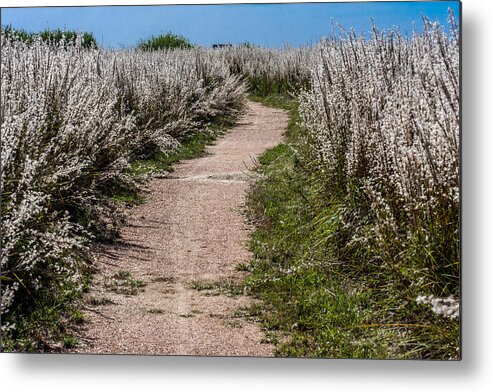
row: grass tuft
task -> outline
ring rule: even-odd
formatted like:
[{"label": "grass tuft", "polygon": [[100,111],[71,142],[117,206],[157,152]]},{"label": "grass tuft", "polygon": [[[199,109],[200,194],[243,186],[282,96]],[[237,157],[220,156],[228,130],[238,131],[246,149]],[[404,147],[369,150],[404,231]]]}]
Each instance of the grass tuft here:
[{"label": "grass tuft", "polygon": [[129,271],[121,270],[114,274],[110,277],[106,277],[103,284],[106,289],[113,292],[129,296],[132,295],[136,295],[143,290],[146,285],[143,281],[133,278]]},{"label": "grass tuft", "polygon": [[239,296],[245,294],[245,287],[239,282],[229,279],[226,279],[218,281],[208,281],[194,280],[191,284],[191,288],[198,291],[204,292],[204,295],[211,296],[225,295],[231,297]]}]

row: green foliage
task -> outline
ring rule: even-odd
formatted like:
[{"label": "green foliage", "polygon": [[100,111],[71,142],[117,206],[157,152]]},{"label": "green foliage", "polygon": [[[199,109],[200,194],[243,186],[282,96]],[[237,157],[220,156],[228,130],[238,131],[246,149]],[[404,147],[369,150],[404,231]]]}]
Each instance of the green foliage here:
[{"label": "green foliage", "polygon": [[34,34],[20,29],[15,29],[10,26],[6,26],[8,27],[2,27],[2,32],[5,36],[7,38],[20,41],[28,44],[32,43],[32,42],[34,38]]},{"label": "green foliage", "polygon": [[63,46],[66,45],[75,45],[78,37],[80,36],[81,42],[81,46],[85,48],[97,48],[97,42],[93,34],[89,32],[63,31],[59,29],[55,30],[46,30],[36,33],[14,28],[10,26],[2,28],[6,38],[15,39],[27,44],[32,44],[33,41],[38,38],[51,45]]},{"label": "green foliage", "polygon": [[138,48],[143,50],[150,51],[161,50],[184,49],[189,49],[193,47],[189,40],[182,36],[173,34],[171,32],[169,33],[157,36],[153,36],[147,39],[139,41]]},{"label": "green foliage", "polygon": [[82,283],[76,282],[68,275],[62,276],[59,280],[53,273],[50,275],[46,274],[44,280],[40,283],[43,288],[35,291],[31,288],[33,283],[23,279],[19,276],[21,293],[19,301],[14,311],[9,315],[8,320],[2,319],[2,326],[14,325],[16,327],[9,333],[0,335],[0,352],[53,352],[60,351],[62,347],[71,348],[77,344],[77,340],[72,336],[74,325],[84,323],[84,315],[79,309],[79,301],[81,293],[87,289],[91,270],[88,266],[83,272]]},{"label": "green foliage", "polygon": [[87,48],[97,48],[97,43],[92,33],[84,32],[82,33],[78,33],[74,31],[64,31],[57,29],[59,30],[52,30],[54,31],[46,30],[38,34],[43,41],[56,45],[72,45],[76,43],[77,38],[79,34],[81,34],[81,43],[82,47]]},{"label": "green foliage", "polygon": [[[364,225],[369,218],[364,213],[364,196],[354,191],[342,194],[326,188],[321,175],[302,159],[305,154],[305,132],[300,126],[296,103],[280,96],[270,96],[266,98],[251,97],[257,101],[289,110],[290,120],[285,142],[265,152],[259,159],[260,165],[257,169],[265,176],[256,183],[248,195],[247,212],[250,219],[256,222],[256,230],[251,236],[250,247],[254,255],[245,284],[249,292],[262,300],[263,306],[257,312],[269,332],[270,340],[276,344],[276,355],[281,356],[345,358],[402,358],[459,359],[459,321],[438,316],[425,306],[416,303],[416,297],[422,293],[423,285],[410,284],[421,263],[421,254],[416,251],[420,240],[414,239],[415,246],[406,243],[406,258],[397,263],[375,256],[381,250],[372,248],[372,244],[351,243],[353,224]],[[423,279],[425,285],[432,287],[448,276],[436,272]]]},{"label": "green foliage", "polygon": [[269,107],[283,109],[289,112],[288,135],[288,142],[291,142],[295,140],[300,131],[299,123],[300,119],[298,112],[298,102],[287,94],[276,94],[270,93],[267,95],[257,95],[253,94],[249,96],[249,99],[255,102],[257,102]]},{"label": "green foliage", "polygon": [[219,136],[225,133],[228,127],[233,124],[234,119],[230,117],[222,117],[214,119],[214,123],[209,126],[209,132],[201,132],[190,135],[183,139],[180,146],[174,150],[168,153],[160,152],[144,159],[139,159],[130,163],[129,174],[135,177],[151,174],[171,172],[173,170],[172,165],[182,160],[198,157],[204,154],[206,147],[212,143]]},{"label": "green foliage", "polygon": [[131,190],[122,189],[120,192],[116,192],[111,195],[110,199],[114,202],[118,204],[122,204],[130,206],[137,205],[143,203],[145,199],[142,195],[137,192],[135,192]]},{"label": "green foliage", "polygon": [[133,295],[137,295],[141,291],[142,291],[146,284],[140,280],[133,278],[129,271],[120,270],[116,273],[110,277],[106,277],[104,283],[104,287],[108,290],[120,294],[126,295],[128,296]]},{"label": "green foliage", "polygon": [[66,335],[63,340],[63,344],[64,348],[69,349],[77,347],[79,343],[79,341],[75,336],[71,335]]},{"label": "green foliage", "polygon": [[266,74],[264,75],[251,75],[247,78],[250,94],[258,97],[283,96],[287,96],[294,91],[308,88],[310,84],[309,80],[300,80],[292,75],[279,75],[273,76]]},{"label": "green foliage", "polygon": [[229,279],[226,279],[218,281],[210,281],[194,280],[191,284],[191,288],[200,292],[203,292],[203,295],[208,296],[213,296],[224,295],[232,297],[244,294],[245,287],[242,283]]}]

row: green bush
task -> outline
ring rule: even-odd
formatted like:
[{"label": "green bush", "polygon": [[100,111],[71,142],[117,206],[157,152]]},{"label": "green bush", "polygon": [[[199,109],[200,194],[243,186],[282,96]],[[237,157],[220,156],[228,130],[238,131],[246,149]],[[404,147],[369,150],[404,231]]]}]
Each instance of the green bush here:
[{"label": "green bush", "polygon": [[45,30],[41,32],[30,32],[20,29],[16,29],[11,26],[8,26],[2,29],[6,38],[17,40],[31,45],[38,36],[43,42],[46,42],[52,45],[74,45],[79,35],[81,38],[81,45],[85,48],[97,48],[98,46],[93,34],[88,32],[64,31],[59,29],[55,30]]},{"label": "green bush", "polygon": [[143,50],[150,51],[160,50],[181,49],[189,49],[193,47],[189,40],[182,36],[170,33],[165,34],[157,36],[153,36],[145,40],[139,41],[138,48]]},{"label": "green bush", "polygon": [[81,43],[82,47],[87,48],[97,48],[97,43],[92,33],[84,32],[80,33],[73,31],[63,31],[59,29],[57,30],[46,30],[38,34],[42,40],[51,44],[62,44],[66,45],[75,44],[77,39],[78,35],[81,35],[82,42]]}]

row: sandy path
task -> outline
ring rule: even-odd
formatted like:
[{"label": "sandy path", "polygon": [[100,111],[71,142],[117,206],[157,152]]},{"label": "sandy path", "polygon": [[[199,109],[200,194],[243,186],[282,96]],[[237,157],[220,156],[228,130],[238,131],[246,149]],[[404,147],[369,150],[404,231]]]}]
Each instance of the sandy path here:
[{"label": "sandy path", "polygon": [[[84,345],[75,351],[85,353],[104,353],[237,356],[272,356],[272,346],[261,342],[264,335],[258,324],[233,316],[236,309],[251,303],[251,299],[244,296],[229,296],[222,292],[218,296],[216,291],[199,291],[192,288],[193,282],[218,282],[243,277],[234,267],[241,262],[248,262],[250,255],[245,247],[248,231],[240,211],[248,184],[248,171],[253,167],[253,159],[266,149],[278,144],[287,125],[287,114],[249,101],[247,112],[230,132],[209,149],[210,155],[180,163],[170,178],[153,180],[149,185],[150,195],[145,203],[132,209],[127,226],[121,231],[121,239],[117,244],[101,246],[97,264],[100,271],[97,275],[95,286],[88,295],[97,301],[88,305],[85,314],[89,321],[80,331]],[[132,278],[144,282],[145,286],[134,296],[110,291],[115,287],[109,277],[122,270],[130,272]],[[113,303],[101,305],[94,304],[102,300]],[[126,277],[116,281],[122,283]]]}]

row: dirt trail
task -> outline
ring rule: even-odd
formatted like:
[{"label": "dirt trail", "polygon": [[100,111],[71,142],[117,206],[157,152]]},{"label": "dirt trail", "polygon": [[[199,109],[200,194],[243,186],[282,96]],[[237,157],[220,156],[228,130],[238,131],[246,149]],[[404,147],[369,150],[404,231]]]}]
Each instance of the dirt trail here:
[{"label": "dirt trail", "polygon": [[[121,232],[121,239],[117,244],[101,246],[97,264],[99,270],[94,288],[89,294],[94,303],[87,305],[86,316],[89,320],[80,332],[87,343],[75,351],[89,353],[115,353],[138,354],[239,356],[272,356],[272,346],[261,342],[264,336],[259,325],[233,315],[238,309],[251,303],[251,299],[244,296],[228,296],[224,290],[196,290],[206,287],[205,283],[239,279],[244,275],[234,267],[241,262],[248,262],[250,255],[245,246],[249,231],[240,212],[248,185],[249,171],[254,165],[253,159],[266,149],[278,144],[287,125],[287,114],[249,101],[247,112],[229,133],[208,149],[209,155],[180,163],[169,178],[151,180],[148,201],[132,209],[127,225]],[[138,290],[136,295],[115,294],[112,290]],[[129,276],[122,274],[110,280],[119,271],[129,271]],[[146,284],[142,289],[138,288],[135,279]]]}]

